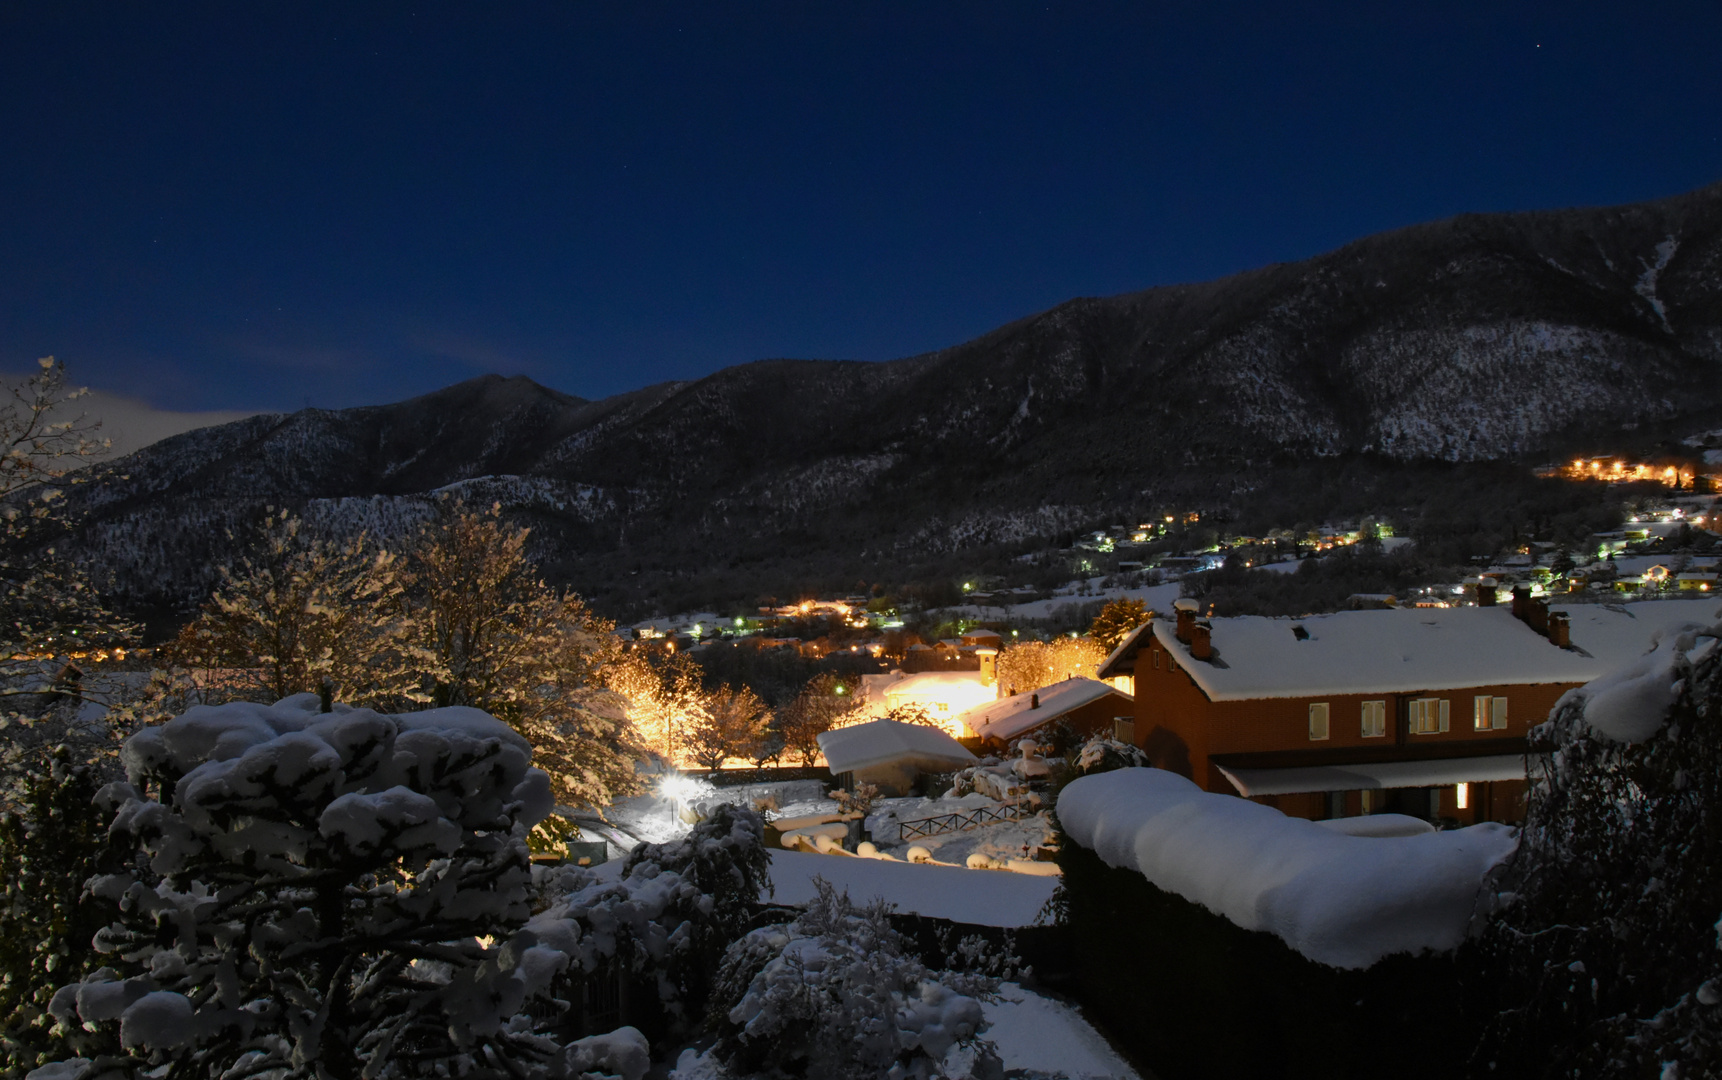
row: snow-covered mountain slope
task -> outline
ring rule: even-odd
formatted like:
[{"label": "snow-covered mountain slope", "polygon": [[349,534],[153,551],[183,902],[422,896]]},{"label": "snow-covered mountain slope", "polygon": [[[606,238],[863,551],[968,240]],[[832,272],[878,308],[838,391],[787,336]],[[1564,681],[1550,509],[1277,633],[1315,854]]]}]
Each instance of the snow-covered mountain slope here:
[{"label": "snow-covered mountain slope", "polygon": [[1563,441],[1722,408],[1722,184],[1669,199],[1624,207],[1462,217],[1374,236],[1304,262],[1271,266],[1217,281],[1069,302],[950,349],[888,363],[765,360],[596,402],[566,396],[521,378],[484,377],[394,405],[261,416],[172,438],[99,469],[73,500],[88,516],[75,545],[118,575],[124,595],[154,604],[183,605],[205,592],[214,562],[234,548],[226,533],[266,504],[302,506],[326,527],[394,534],[424,518],[433,492],[459,491],[471,504],[501,501],[536,525],[540,556],[554,575],[603,554],[616,567],[673,567],[678,573],[785,552],[945,550],[981,543],[1016,543],[1069,528],[1174,476],[1211,476],[1216,491],[1266,462],[1366,452],[1392,459],[1462,461],[1531,455]]}]

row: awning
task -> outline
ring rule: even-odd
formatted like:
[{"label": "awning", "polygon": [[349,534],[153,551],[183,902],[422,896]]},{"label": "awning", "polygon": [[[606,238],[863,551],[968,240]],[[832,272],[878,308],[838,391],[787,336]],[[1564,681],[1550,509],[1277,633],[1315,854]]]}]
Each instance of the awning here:
[{"label": "awning", "polygon": [[1527,779],[1525,756],[1519,754],[1346,765],[1248,769],[1216,766],[1245,797],[1320,792],[1445,786],[1454,784]]}]

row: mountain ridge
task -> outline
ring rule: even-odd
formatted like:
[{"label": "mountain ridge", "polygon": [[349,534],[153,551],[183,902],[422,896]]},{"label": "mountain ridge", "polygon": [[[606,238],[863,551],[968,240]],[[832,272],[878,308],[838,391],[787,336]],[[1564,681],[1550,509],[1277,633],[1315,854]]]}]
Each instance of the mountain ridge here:
[{"label": "mountain ridge", "polygon": [[296,505],[331,531],[398,532],[423,519],[436,492],[500,502],[535,526],[538,553],[554,577],[682,574],[774,556],[792,563],[804,555],[1024,544],[1177,490],[1244,490],[1273,464],[1366,454],[1395,462],[1508,460],[1722,409],[1722,182],[1678,196],[1627,206],[1460,216],[1366,237],[1321,255],[1200,283],[1159,286],[1107,298],[1077,297],[947,348],[887,362],[769,359],[591,401],[519,377],[483,376],[395,404],[269,414],[178,436],[96,469],[71,499],[84,520],[71,547],[113,568],[130,603],[182,608],[207,592],[209,564],[230,559],[238,543],[224,537],[266,505]]}]

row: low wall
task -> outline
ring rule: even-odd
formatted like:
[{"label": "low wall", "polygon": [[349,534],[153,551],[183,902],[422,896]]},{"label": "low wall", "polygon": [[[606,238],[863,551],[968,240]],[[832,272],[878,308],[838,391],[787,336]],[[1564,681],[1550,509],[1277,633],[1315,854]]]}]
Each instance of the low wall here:
[{"label": "low wall", "polygon": [[1162,1080],[1253,1076],[1341,1080],[1388,1077],[1451,1077],[1465,1074],[1465,1053],[1475,1043],[1462,1017],[1457,967],[1449,957],[1393,955],[1362,971],[1344,971],[1309,961],[1269,933],[1243,930],[1225,918],[1152,885],[1137,871],[1111,868],[1091,852],[1065,838],[1058,858],[1064,872],[1062,941],[1069,950],[1070,978],[1059,988],[1077,999]]}]

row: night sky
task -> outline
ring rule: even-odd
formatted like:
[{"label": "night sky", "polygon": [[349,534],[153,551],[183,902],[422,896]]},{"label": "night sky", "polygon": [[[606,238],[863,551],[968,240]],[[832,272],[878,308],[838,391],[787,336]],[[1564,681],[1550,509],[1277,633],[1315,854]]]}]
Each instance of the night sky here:
[{"label": "night sky", "polygon": [[1722,179],[1722,4],[1332,5],[907,3],[317,5],[228,2],[217,4],[5,4],[0,17],[0,371],[20,371],[52,352],[83,382],[168,409],[285,409],[394,401],[485,372],[521,373],[568,393],[594,398],[765,357],[889,359],[947,346],[1078,295],[1107,295],[1307,257],[1372,232],[1463,212],[1623,202],[1669,195]]}]

